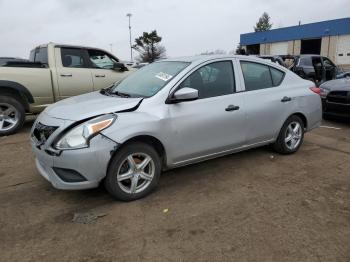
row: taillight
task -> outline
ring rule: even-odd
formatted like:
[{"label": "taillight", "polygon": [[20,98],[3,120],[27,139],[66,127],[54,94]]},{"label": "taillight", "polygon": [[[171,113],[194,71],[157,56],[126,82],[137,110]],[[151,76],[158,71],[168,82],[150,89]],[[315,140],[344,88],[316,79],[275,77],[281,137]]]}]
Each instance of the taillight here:
[{"label": "taillight", "polygon": [[321,91],[320,88],[316,87],[311,87],[310,90],[319,95],[320,95]]}]

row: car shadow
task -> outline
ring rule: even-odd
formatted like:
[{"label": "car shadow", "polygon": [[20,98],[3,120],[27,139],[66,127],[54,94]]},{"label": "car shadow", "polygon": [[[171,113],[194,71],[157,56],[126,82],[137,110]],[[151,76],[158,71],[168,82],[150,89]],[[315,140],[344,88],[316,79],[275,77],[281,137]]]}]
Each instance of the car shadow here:
[{"label": "car shadow", "polygon": [[[157,189],[151,194],[141,199],[135,201],[139,203],[148,203],[156,200],[159,200],[168,194],[174,194],[174,192],[180,192],[186,186],[195,184],[199,182],[206,184],[209,181],[215,181],[218,177],[218,168],[226,168],[225,176],[234,175],[234,171],[233,167],[239,165],[239,163],[245,160],[246,161],[262,153],[268,156],[273,154],[269,146],[265,146],[238,153],[224,156],[198,163],[162,172]],[[75,206],[80,210],[86,210],[124,203],[113,198],[105,189],[102,181],[98,188],[78,191],[63,191],[52,188],[51,191],[58,197]]]}]

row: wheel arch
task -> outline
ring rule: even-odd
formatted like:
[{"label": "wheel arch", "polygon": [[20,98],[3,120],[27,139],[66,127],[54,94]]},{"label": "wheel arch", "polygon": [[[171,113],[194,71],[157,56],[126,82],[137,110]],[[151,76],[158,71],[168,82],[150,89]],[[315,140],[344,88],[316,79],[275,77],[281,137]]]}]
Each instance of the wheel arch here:
[{"label": "wheel arch", "polygon": [[19,98],[21,103],[24,105],[26,111],[29,111],[29,105],[30,103],[34,103],[34,99],[32,95],[28,89],[22,85],[16,82],[3,80],[0,80],[0,94],[9,95],[15,96]]},{"label": "wheel arch", "polygon": [[294,113],[288,117],[288,118],[292,116],[298,116],[303,121],[304,129],[306,130],[308,127],[308,122],[306,117],[303,113],[299,112],[295,112],[297,113]]},{"label": "wheel arch", "polygon": [[287,117],[280,127],[276,132],[275,134],[275,138],[276,140],[281,131],[283,127],[283,126],[288,119],[293,116],[297,116],[303,121],[304,129],[305,130],[307,130],[308,124],[307,118],[306,118],[305,114],[304,114],[300,112],[296,112],[292,114]]},{"label": "wheel arch", "polygon": [[156,151],[161,159],[163,169],[165,167],[166,167],[167,160],[165,147],[161,141],[155,137],[150,135],[139,135],[132,137],[123,142],[117,150],[116,150],[111,158],[111,160],[118,151],[118,149],[128,144],[138,142],[144,143],[149,145],[153,147]]}]

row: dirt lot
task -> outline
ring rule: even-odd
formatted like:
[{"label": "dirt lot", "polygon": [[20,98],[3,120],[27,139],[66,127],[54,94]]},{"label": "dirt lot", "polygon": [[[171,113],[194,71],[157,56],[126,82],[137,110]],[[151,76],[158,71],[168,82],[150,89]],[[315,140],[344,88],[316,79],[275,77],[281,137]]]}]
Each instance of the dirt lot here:
[{"label": "dirt lot", "polygon": [[13,136],[0,138],[0,261],[233,261],[350,261],[350,124],[325,121],[324,125],[338,128],[320,128],[306,135],[306,140],[299,153],[289,156],[281,156],[264,147],[163,173],[158,190],[145,199],[129,203],[114,201],[102,188],[83,191],[60,191],[53,188],[36,171],[28,140],[29,131],[32,121],[28,121],[23,132]]}]

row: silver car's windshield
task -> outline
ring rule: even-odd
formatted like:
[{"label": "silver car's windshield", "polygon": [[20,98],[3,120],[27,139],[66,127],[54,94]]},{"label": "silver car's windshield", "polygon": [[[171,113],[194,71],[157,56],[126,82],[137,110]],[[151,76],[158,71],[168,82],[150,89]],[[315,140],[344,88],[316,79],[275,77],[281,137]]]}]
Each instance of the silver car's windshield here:
[{"label": "silver car's windshield", "polygon": [[121,81],[117,83],[111,88],[110,93],[119,94],[129,97],[150,97],[154,95],[166,85],[169,81],[191,63],[186,62],[168,61],[163,61],[150,64],[140,69]]}]

